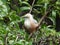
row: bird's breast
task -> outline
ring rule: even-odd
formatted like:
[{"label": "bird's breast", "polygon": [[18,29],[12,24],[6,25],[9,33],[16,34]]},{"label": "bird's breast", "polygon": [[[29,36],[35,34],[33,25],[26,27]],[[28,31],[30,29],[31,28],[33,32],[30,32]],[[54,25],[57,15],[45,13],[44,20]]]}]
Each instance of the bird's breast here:
[{"label": "bird's breast", "polygon": [[25,29],[31,33],[35,31],[37,26],[38,26],[38,23],[36,23],[32,20],[27,19],[27,20],[24,21],[24,23]]},{"label": "bird's breast", "polygon": [[31,26],[30,21],[29,20],[25,20],[24,25],[28,30]]}]

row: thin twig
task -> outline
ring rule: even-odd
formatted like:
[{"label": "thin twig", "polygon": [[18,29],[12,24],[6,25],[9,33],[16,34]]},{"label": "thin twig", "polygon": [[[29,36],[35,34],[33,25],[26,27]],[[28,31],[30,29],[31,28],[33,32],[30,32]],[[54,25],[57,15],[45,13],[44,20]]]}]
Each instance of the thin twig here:
[{"label": "thin twig", "polygon": [[28,38],[29,40],[31,38],[33,33],[31,33]]},{"label": "thin twig", "polygon": [[33,6],[35,2],[35,0],[33,0],[32,6],[31,7],[29,13],[31,13]]},{"label": "thin twig", "polygon": [[44,20],[47,15],[51,10],[51,6],[52,7],[51,5],[49,9],[48,7],[48,9],[45,13],[40,20],[38,24],[39,24],[37,28],[39,28],[39,25],[40,27],[43,20]]},{"label": "thin twig", "polygon": [[8,38],[8,32],[7,32],[4,38],[4,45],[9,45],[7,44]]},{"label": "thin twig", "polygon": [[39,26],[40,26],[42,22],[48,13],[47,11],[44,16],[43,14],[43,16],[40,20],[39,22]]},{"label": "thin twig", "polygon": [[[50,6],[42,17],[39,22],[39,26],[37,27],[41,26],[42,21],[43,21],[48,13],[52,11],[53,6]],[[57,0],[52,1],[52,0],[50,1],[55,3],[51,3],[53,4],[56,3]]]},{"label": "thin twig", "polygon": [[15,41],[15,43],[18,39],[18,34]]}]

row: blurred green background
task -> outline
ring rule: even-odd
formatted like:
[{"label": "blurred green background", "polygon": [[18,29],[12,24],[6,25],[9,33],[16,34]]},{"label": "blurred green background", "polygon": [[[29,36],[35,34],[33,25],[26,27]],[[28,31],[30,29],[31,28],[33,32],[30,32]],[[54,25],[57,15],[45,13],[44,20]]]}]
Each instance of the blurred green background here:
[{"label": "blurred green background", "polygon": [[[51,10],[47,15],[43,22],[42,23],[41,27],[39,27],[41,28],[37,30],[36,33],[34,33],[33,37],[29,39],[28,38],[29,34],[23,29],[22,28],[23,22],[24,24],[24,19],[20,17],[22,16],[27,13],[28,13],[32,4],[33,0],[0,0],[0,45],[59,45],[60,43],[60,32],[58,31],[57,33],[56,26],[56,16],[57,14],[60,18],[60,0],[36,0],[34,6],[33,5],[32,15],[34,15],[34,17],[39,23],[39,21],[46,11],[49,10],[47,11]],[[49,8],[50,6],[50,10]]]}]

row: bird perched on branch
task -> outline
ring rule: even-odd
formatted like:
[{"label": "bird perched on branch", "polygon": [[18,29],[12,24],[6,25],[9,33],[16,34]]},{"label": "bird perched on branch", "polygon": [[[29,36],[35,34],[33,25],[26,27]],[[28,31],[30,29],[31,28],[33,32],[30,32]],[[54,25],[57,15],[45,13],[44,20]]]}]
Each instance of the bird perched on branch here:
[{"label": "bird perched on branch", "polygon": [[36,32],[36,30],[38,26],[38,22],[32,17],[34,16],[29,13],[28,13],[22,17],[26,18],[25,19],[24,23],[24,27],[29,33],[33,33],[35,30]]},{"label": "bird perched on branch", "polygon": [[25,19],[24,24],[25,30],[26,30],[30,33],[32,33],[38,29],[39,27],[39,25],[40,27],[42,22],[46,16],[50,11],[46,11],[38,23],[35,19],[34,19],[32,14],[31,14],[34,4],[35,0],[33,0],[32,6],[31,7],[29,13],[28,13],[23,16]]},{"label": "bird perched on branch", "polygon": [[36,31],[39,27],[39,25],[40,27],[43,20],[50,11],[46,11],[46,12],[42,17],[38,23],[35,19],[34,19],[32,14],[31,13],[35,0],[33,0],[32,7],[30,9],[29,13],[28,13],[23,16],[21,16],[25,18],[24,25],[25,30],[29,32],[30,34],[29,39],[31,37],[32,33]]}]

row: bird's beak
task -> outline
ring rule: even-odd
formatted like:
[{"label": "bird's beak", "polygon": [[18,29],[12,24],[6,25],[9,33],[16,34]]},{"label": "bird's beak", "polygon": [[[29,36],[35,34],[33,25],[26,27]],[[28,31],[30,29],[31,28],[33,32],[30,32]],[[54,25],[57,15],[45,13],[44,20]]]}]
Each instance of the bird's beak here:
[{"label": "bird's beak", "polygon": [[21,17],[23,18],[27,18],[27,16],[25,15],[23,16]]},{"label": "bird's beak", "polygon": [[24,18],[25,18],[25,14],[24,16],[21,17]]}]

